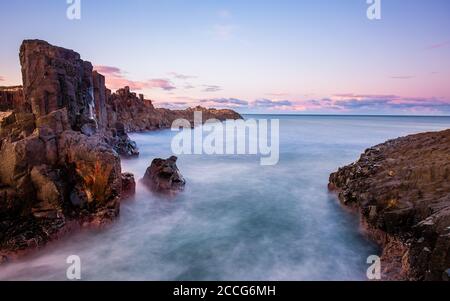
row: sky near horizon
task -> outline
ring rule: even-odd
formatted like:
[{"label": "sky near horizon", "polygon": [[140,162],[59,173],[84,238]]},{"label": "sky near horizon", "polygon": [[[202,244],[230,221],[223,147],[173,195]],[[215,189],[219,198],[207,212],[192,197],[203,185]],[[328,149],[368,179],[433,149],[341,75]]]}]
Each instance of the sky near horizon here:
[{"label": "sky near horizon", "polygon": [[450,0],[381,0],[381,20],[368,20],[366,12],[369,6],[365,0],[245,0],[219,0],[213,1],[187,0],[81,0],[81,20],[69,20],[66,15],[67,0],[13,1],[0,0],[0,26],[2,33],[0,48],[0,86],[21,84],[18,50],[23,39],[44,39],[52,44],[76,50],[107,77],[107,85],[114,90],[128,84],[133,90],[143,93],[158,106],[181,108],[200,104],[206,106],[232,108],[242,113],[317,113],[350,114],[450,114]]}]

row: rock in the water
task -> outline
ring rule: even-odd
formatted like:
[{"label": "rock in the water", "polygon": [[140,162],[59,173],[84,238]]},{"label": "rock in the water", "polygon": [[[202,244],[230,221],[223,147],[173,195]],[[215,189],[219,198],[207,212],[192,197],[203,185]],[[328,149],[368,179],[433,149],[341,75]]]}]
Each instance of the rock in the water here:
[{"label": "rock in the water", "polygon": [[139,150],[136,143],[130,139],[128,135],[125,130],[125,125],[119,122],[115,124],[115,128],[111,132],[112,134],[109,140],[110,145],[112,145],[115,151],[120,155],[124,157],[134,157],[139,156]]},{"label": "rock in the water", "polygon": [[143,179],[144,183],[148,186],[153,190],[161,192],[168,191],[176,191],[183,190],[185,186],[186,182],[179,170],[176,164],[177,160],[177,157],[173,156],[168,159],[155,159],[147,170]]},{"label": "rock in the water", "polygon": [[136,189],[136,184],[134,176],[132,173],[122,173],[122,198],[125,199],[134,196]]}]

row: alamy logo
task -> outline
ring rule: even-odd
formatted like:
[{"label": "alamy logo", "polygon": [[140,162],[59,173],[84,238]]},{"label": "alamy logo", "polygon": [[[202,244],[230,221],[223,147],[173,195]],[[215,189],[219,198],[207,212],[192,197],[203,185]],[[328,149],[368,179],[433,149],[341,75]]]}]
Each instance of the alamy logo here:
[{"label": "alamy logo", "polygon": [[67,4],[69,5],[66,12],[66,15],[69,20],[80,20],[81,18],[81,0],[67,0]]},{"label": "alamy logo", "polygon": [[199,155],[203,154],[210,155],[261,155],[260,161],[261,165],[266,166],[276,165],[279,161],[279,120],[275,119],[269,120],[263,119],[257,120],[253,119],[245,120],[228,120],[222,123],[215,119],[211,119],[203,123],[203,119],[202,112],[194,112],[194,128],[193,130],[191,122],[185,119],[178,119],[173,122],[172,127],[172,131],[180,132],[173,139],[171,144],[172,152],[176,155]]},{"label": "alamy logo", "polygon": [[367,0],[367,3],[369,6],[367,10],[367,18],[370,20],[380,20],[381,18],[381,0]]},{"label": "alamy logo", "polygon": [[367,264],[370,264],[366,274],[368,279],[371,280],[381,280],[381,260],[379,256],[373,255],[371,256],[369,256],[367,260]]},{"label": "alamy logo", "polygon": [[70,265],[69,266],[66,271],[66,276],[68,280],[81,280],[81,260],[79,256],[75,255],[71,255],[66,259],[66,263]]}]

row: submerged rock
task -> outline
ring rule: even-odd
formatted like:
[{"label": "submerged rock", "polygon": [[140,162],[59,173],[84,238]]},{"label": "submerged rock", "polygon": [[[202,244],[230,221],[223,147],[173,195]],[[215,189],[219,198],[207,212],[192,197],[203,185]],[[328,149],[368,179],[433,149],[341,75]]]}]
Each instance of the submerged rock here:
[{"label": "submerged rock", "polygon": [[160,192],[170,192],[183,190],[185,186],[186,182],[179,170],[176,164],[177,160],[177,157],[173,156],[168,159],[155,159],[147,170],[143,179],[144,183],[153,190]]},{"label": "submerged rock", "polygon": [[330,189],[337,190],[342,204],[356,208],[360,211],[368,233],[384,247],[382,260],[387,278],[421,280],[442,280],[450,265],[450,130],[445,131],[419,134],[396,139],[366,150],[359,160],[355,163],[340,169],[330,177]]}]

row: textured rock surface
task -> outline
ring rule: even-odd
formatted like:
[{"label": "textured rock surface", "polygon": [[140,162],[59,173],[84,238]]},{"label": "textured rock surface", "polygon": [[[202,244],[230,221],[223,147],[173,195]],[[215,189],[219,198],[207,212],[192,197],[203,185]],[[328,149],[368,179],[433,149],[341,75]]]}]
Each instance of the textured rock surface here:
[{"label": "textured rock surface", "polygon": [[147,170],[143,179],[143,182],[154,191],[163,192],[175,192],[184,189],[186,182],[179,170],[176,164],[177,160],[177,157],[173,156],[168,159],[155,159]]},{"label": "textured rock surface", "polygon": [[118,154],[124,157],[135,157],[139,155],[139,150],[136,143],[130,139],[128,135],[125,130],[125,127],[123,123],[117,122],[113,128],[111,128],[108,138],[109,143],[115,150]]},{"label": "textured rock surface", "polygon": [[93,92],[93,83],[92,76],[93,68],[91,63],[81,60],[80,55],[74,51],[51,45],[44,41],[38,40],[27,40],[22,43],[20,50],[20,60],[22,67],[23,86],[25,99],[29,100],[32,111],[36,117],[44,116],[55,110],[66,108],[71,126],[75,130],[80,130],[85,123],[91,122],[93,115],[94,99]]},{"label": "textured rock surface", "polygon": [[25,101],[25,99],[22,86],[14,86],[12,87],[0,87],[0,111],[10,111],[15,110],[16,112],[20,112],[31,113],[31,105]]},{"label": "textured rock surface", "polygon": [[[118,155],[106,141],[105,136],[96,131],[96,122],[90,113],[92,98],[92,67],[90,63],[82,61],[77,53],[39,41],[24,41],[21,48],[20,56],[24,81],[24,96],[29,102],[32,113],[24,112],[23,101],[12,101],[13,111],[0,113],[0,154],[2,161],[0,168],[0,253],[21,251],[30,247],[37,247],[57,236],[74,221],[80,224],[86,222],[99,224],[106,223],[119,214],[119,203],[122,186],[120,159]],[[89,129],[93,130],[88,135],[82,134]]]},{"label": "textured rock surface", "polygon": [[136,189],[136,184],[134,176],[132,173],[123,173],[122,176],[122,198],[128,198],[132,197],[135,193]]},{"label": "textured rock surface", "polygon": [[450,267],[450,130],[440,132],[419,134],[392,140],[367,150],[356,163],[340,169],[330,177],[330,189],[337,189],[342,203],[359,209],[367,232],[384,247],[383,260],[386,276],[389,278],[435,280],[446,280],[446,272]]},{"label": "textured rock surface", "polygon": [[3,140],[0,149],[2,160],[0,168],[0,235],[0,249],[15,251],[30,247],[38,246],[49,240],[65,227],[67,221],[74,220],[101,223],[107,222],[118,215],[121,190],[121,172],[120,159],[110,146],[95,136],[89,137],[79,132],[71,130],[65,108],[39,118],[39,124],[33,133],[21,139],[13,139],[9,137]]},{"label": "textured rock surface", "polygon": [[242,116],[231,110],[226,110],[208,109],[201,107],[191,108],[184,110],[171,110],[154,107],[151,100],[147,100],[142,95],[138,96],[130,91],[129,87],[125,87],[112,94],[108,100],[108,126],[113,129],[118,122],[124,125],[125,131],[132,132],[170,128],[174,120],[182,118],[188,120],[193,124],[194,112],[198,111],[202,112],[203,120],[212,119],[216,119],[222,121],[229,119],[242,119]]},{"label": "textured rock surface", "polygon": [[98,125],[101,129],[105,129],[108,125],[107,98],[109,97],[110,91],[106,88],[105,83],[105,77],[94,70],[93,75],[93,86],[94,96],[95,110],[96,118]]}]

